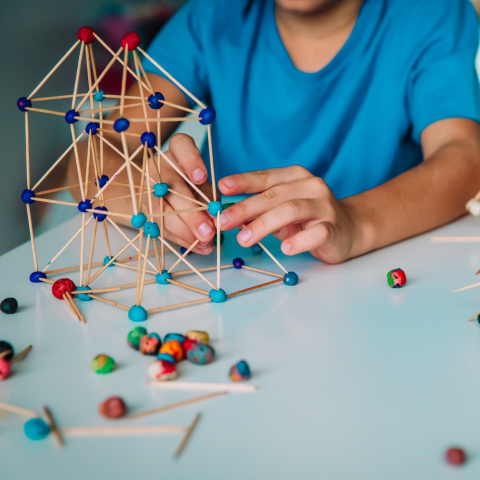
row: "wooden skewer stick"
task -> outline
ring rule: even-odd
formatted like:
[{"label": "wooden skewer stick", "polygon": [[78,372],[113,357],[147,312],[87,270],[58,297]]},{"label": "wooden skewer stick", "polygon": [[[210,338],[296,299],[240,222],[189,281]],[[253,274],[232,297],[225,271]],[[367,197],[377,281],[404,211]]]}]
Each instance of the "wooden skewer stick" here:
[{"label": "wooden skewer stick", "polygon": [[253,271],[266,274],[277,277],[284,279],[284,275],[279,274],[272,272],[259,269],[242,265],[242,267],[240,268]]},{"label": "wooden skewer stick", "polygon": [[81,321],[81,319],[79,318],[77,313],[75,309],[72,304],[71,304],[69,299],[66,294],[63,294],[62,296],[65,301],[66,304],[71,311],[74,316],[77,320]]},{"label": "wooden skewer stick", "polygon": [[[109,107],[106,107],[94,109],[78,111],[80,112],[77,113],[82,114],[93,113],[102,112],[120,109],[122,107],[120,106],[113,106]],[[124,105],[124,108],[142,106],[142,102],[137,104],[130,104]],[[111,132],[115,133],[117,132],[113,131]],[[123,98],[127,98],[126,96]]]},{"label": "wooden skewer stick", "polygon": [[[50,97],[32,98],[31,100],[32,102],[39,101],[45,101],[61,99],[66,99],[71,98],[74,96],[71,94],[67,95],[55,96]],[[83,96],[87,94],[85,93],[81,93],[83,94],[78,94],[78,96]]]},{"label": "wooden skewer stick", "polygon": [[208,205],[207,207],[197,207],[188,209],[180,210],[173,210],[165,211],[161,213],[159,213],[148,215],[151,217],[159,217],[171,215],[177,215],[185,213],[189,213],[199,211],[203,211],[208,209]]},{"label": "wooden skewer stick", "polygon": [[187,199],[190,201],[191,201],[200,205],[201,206],[209,208],[208,207],[208,205],[193,198],[182,194],[173,190],[169,188],[168,191],[171,193]]},{"label": "wooden skewer stick", "polygon": [[[103,119],[95,119],[94,122],[95,123],[102,125],[104,124],[111,125],[112,125],[116,122],[108,120],[101,118]],[[87,122],[92,122],[92,119],[88,117],[75,116],[74,119]]]},{"label": "wooden skewer stick", "polygon": [[[143,90],[142,82],[138,82],[138,84],[142,101],[143,110],[146,121],[146,126],[147,132],[150,132],[150,128],[148,120],[148,116]],[[133,54],[135,66],[135,70],[138,78],[142,78],[141,77],[138,64],[140,63],[140,61],[138,57],[138,54],[134,51],[133,50]]]},{"label": "wooden skewer stick", "polygon": [[186,400],[177,402],[143,412],[127,416],[127,419],[132,420],[136,420],[152,415],[160,413],[192,404],[220,396],[228,394],[228,391],[220,391],[196,397]]},{"label": "wooden skewer stick", "polygon": [[480,236],[449,236],[451,237],[445,236],[447,237],[430,237],[430,240],[434,242],[479,242],[480,240]]},{"label": "wooden skewer stick", "polygon": [[85,227],[86,213],[82,213],[82,222],[81,243],[80,264],[81,265],[80,272],[80,278],[79,280],[80,286],[83,286],[84,264],[84,256],[85,234]]},{"label": "wooden skewer stick", "polygon": [[147,382],[147,385],[170,390],[212,390],[217,391],[240,392],[251,392],[257,390],[258,387],[250,384],[230,383],[214,383],[192,382],[179,381],[175,380],[176,381],[151,381]]},{"label": "wooden skewer stick", "polygon": [[72,104],[71,108],[74,109],[77,97],[78,90],[78,86],[81,69],[82,60],[85,47],[85,43],[83,42],[82,42],[79,56],[78,65],[77,69],[73,95]]},{"label": "wooden skewer stick", "polygon": [[109,257],[111,257],[111,251],[109,242],[108,231],[106,222],[102,222],[103,224],[104,233],[106,244],[107,252]]},{"label": "wooden skewer stick", "polygon": [[173,77],[162,67],[151,57],[145,51],[139,47],[138,46],[138,50],[149,60],[158,68],[179,88],[185,93],[200,106],[204,109],[207,107],[182,85]]},{"label": "wooden skewer stick", "polygon": [[227,298],[228,298],[245,293],[251,291],[264,287],[265,287],[281,282],[285,279],[281,278],[280,278],[269,282],[252,287],[238,291],[233,293],[227,294]]},{"label": "wooden skewer stick", "polygon": [[[74,184],[76,185],[71,185],[63,187],[55,188],[56,189],[51,189],[39,192],[36,192],[36,196],[43,195],[51,193],[56,193],[54,192],[62,191],[74,188],[79,187],[79,184]],[[88,182],[89,184],[93,182]]]},{"label": "wooden skewer stick", "polygon": [[30,418],[38,418],[41,416],[34,411],[13,405],[8,404],[0,402],[0,410],[7,411],[12,413],[16,413]]},{"label": "wooden skewer stick", "polygon": [[53,416],[51,412],[47,406],[43,406],[42,408],[48,424],[50,427],[51,432],[55,441],[60,448],[63,448],[65,445],[61,432],[58,428]]},{"label": "wooden skewer stick", "polygon": [[[139,297],[139,305],[141,305],[143,297],[143,291],[145,283],[145,277],[148,254],[146,253],[144,257],[143,271],[142,271],[140,288]],[[147,252],[148,252],[150,240],[150,235],[147,236],[146,251]]]},{"label": "wooden skewer stick", "polygon": [[51,114],[65,117],[65,113],[61,112],[53,111],[44,109],[40,109],[31,107],[25,107],[25,110],[35,112]]},{"label": "wooden skewer stick", "polygon": [[165,101],[160,100],[159,102],[173,107],[190,113],[197,114],[198,116],[198,111],[188,108],[172,103]]},{"label": "wooden skewer stick", "polygon": [[465,290],[479,286],[480,286],[480,283],[477,283],[467,286],[461,288],[453,291],[452,293],[454,293]]},{"label": "wooden skewer stick", "polygon": [[117,302],[114,302],[101,297],[94,294],[87,293],[89,296],[97,300],[101,301],[128,311],[130,310],[130,307],[128,307],[124,305]]},{"label": "wooden skewer stick", "polygon": [[[172,271],[172,276],[186,275],[187,274],[196,273],[192,270],[183,270],[185,271],[173,272]],[[199,272],[212,271],[216,270],[217,269],[216,265],[215,267],[210,267],[198,269]],[[221,269],[232,268],[233,268],[233,264],[229,265],[225,265],[220,267]]]},{"label": "wooden skewer stick", "polygon": [[23,360],[27,357],[33,347],[33,345],[31,345],[27,347],[19,353],[13,357],[13,358],[10,362],[10,364],[13,364]]},{"label": "wooden skewer stick", "polygon": [[29,143],[30,145],[29,138],[29,129],[28,112],[25,112],[25,123],[26,145],[26,162],[27,184],[27,188],[30,189],[31,187],[30,164],[30,153]]},{"label": "wooden skewer stick", "polygon": [[38,271],[38,264],[35,245],[35,241],[34,237],[32,221],[31,214],[30,204],[26,204],[28,221],[31,240],[31,244],[32,248],[33,256],[34,261],[35,271]]},{"label": "wooden skewer stick", "polygon": [[[96,293],[105,293],[123,290],[131,288],[135,288],[137,285],[136,281],[133,283],[125,284],[117,286],[102,288],[104,289],[97,289],[86,292],[84,291],[73,291],[72,294],[82,294],[89,293],[87,294]],[[145,280],[145,284],[149,284],[156,283],[156,279],[152,279],[148,280]],[[134,266],[135,270],[137,270],[136,266],[135,268]]]},{"label": "wooden skewer stick", "polygon": [[[51,172],[60,162],[71,150],[71,149],[75,147],[73,141],[70,146],[59,158],[40,179],[35,185],[32,189],[34,191],[40,184]],[[76,138],[76,142],[80,142],[79,141],[85,133],[85,131],[84,131]]]},{"label": "wooden skewer stick", "polygon": [[[161,119],[149,117],[148,120],[150,122],[177,122],[192,121],[196,121],[201,120],[201,117],[165,117],[159,118]],[[147,120],[144,118],[129,118],[128,121],[136,123],[144,122]]]},{"label": "wooden skewer stick", "polygon": [[73,307],[80,321],[85,324],[86,322],[84,317],[75,303],[70,293],[71,292],[66,291],[66,295],[68,298],[68,299]]},{"label": "wooden skewer stick", "polygon": [[[125,135],[137,138],[141,138],[141,135],[139,134],[128,132],[124,132]],[[101,132],[116,134],[115,130],[103,129],[105,128],[99,128],[98,130]],[[128,107],[129,105],[125,106]]]},{"label": "wooden skewer stick", "polygon": [[82,175],[79,156],[78,151],[77,144],[74,127],[72,123],[71,126],[72,141],[74,146],[74,150],[77,169],[79,185],[80,185],[80,191],[81,193],[82,201],[85,201],[85,194],[83,185],[82,180]]},{"label": "wooden skewer stick", "polygon": [[91,245],[90,254],[87,272],[86,280],[88,281],[90,277],[92,265],[94,249],[95,245],[96,235],[98,223],[98,219],[95,219],[94,232],[93,232]]},{"label": "wooden skewer stick", "polygon": [[207,291],[185,284],[169,279],[167,279],[168,282],[197,292],[207,296],[210,294]]},{"label": "wooden skewer stick", "polygon": [[125,218],[130,220],[131,219],[131,215],[122,214],[122,213],[106,211],[98,210],[94,208],[95,209],[89,209],[85,210],[88,212],[97,213],[104,215],[118,217]]},{"label": "wooden skewer stick", "polygon": [[[184,253],[181,258],[185,258],[190,252],[199,242],[199,240],[196,240]],[[167,273],[171,273],[178,263],[180,263],[181,259],[180,257],[170,268]]]},{"label": "wooden skewer stick", "polygon": [[478,314],[475,315],[475,316],[470,319],[469,318],[469,322],[471,322],[477,319],[480,314],[480,313]]},{"label": "wooden skewer stick", "polygon": [[12,353],[12,350],[7,350],[0,353],[0,358],[3,358]]},{"label": "wooden skewer stick", "polygon": [[[217,212],[217,265],[217,289],[220,289],[220,278],[221,278],[220,274],[221,268],[220,270],[221,260],[221,241],[220,220],[220,212]],[[215,185],[213,188],[214,192],[215,190]]]},{"label": "wooden skewer stick", "polygon": [[37,201],[47,203],[57,204],[71,206],[77,206],[79,205],[72,202],[67,202],[50,199],[44,198],[36,198],[35,196],[35,201]]},{"label": "wooden skewer stick", "polygon": [[42,86],[59,67],[73,51],[78,45],[81,41],[79,39],[62,58],[40,83],[32,92],[32,93],[26,98],[31,99],[33,96]]},{"label": "wooden skewer stick", "polygon": [[121,99],[120,100],[120,117],[123,117],[124,109],[125,96],[126,86],[127,71],[128,61],[128,43],[126,43],[125,49],[123,74],[122,79]]},{"label": "wooden skewer stick", "polygon": [[54,281],[47,278],[39,278],[40,281],[46,283],[52,284],[52,286],[55,282]]},{"label": "wooden skewer stick", "polygon": [[150,314],[168,310],[190,306],[202,303],[210,302],[212,298],[204,298],[202,299],[186,302],[181,303],[168,306],[165,306],[147,310],[147,314]]},{"label": "wooden skewer stick", "polygon": [[134,183],[131,166],[132,165],[137,166],[130,161],[125,135],[121,132],[121,137],[124,154],[125,161],[127,165],[127,173],[130,186],[130,191],[132,198],[132,206],[134,215],[138,214],[136,198],[135,193]]},{"label": "wooden skewer stick", "polygon": [[181,426],[159,426],[122,426],[100,427],[74,427],[61,429],[64,436],[112,436],[135,435],[165,435],[178,433],[182,433],[185,431],[185,427]]},{"label": "wooden skewer stick", "polygon": [[201,415],[200,413],[197,413],[194,418],[191,424],[185,433],[185,434],[177,448],[174,454],[174,458],[179,459],[184,450],[196,427],[200,419]]},{"label": "wooden skewer stick", "polygon": [[[77,237],[82,231],[82,226],[77,232],[57,254],[47,265],[43,271],[44,274],[47,270],[63,252]],[[59,272],[59,270],[53,271],[49,273],[60,273],[60,271],[69,271],[62,268]],[[93,218],[93,216],[86,222],[85,226],[87,226]],[[79,268],[81,267],[76,267]]]}]

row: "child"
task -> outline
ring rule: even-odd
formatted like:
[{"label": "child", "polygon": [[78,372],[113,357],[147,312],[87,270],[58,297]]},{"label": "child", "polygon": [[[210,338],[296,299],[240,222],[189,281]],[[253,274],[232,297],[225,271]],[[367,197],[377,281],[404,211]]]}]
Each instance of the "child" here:
[{"label": "child", "polygon": [[[337,263],[447,223],[465,212],[465,203],[480,189],[480,93],[474,62],[478,41],[478,22],[473,6],[466,0],[190,0],[151,43],[148,53],[198,98],[204,99],[218,112],[213,128],[213,146],[218,186],[223,195],[256,194],[222,212],[221,229],[227,230],[249,224],[236,237],[247,248],[271,233],[282,241],[281,250],[289,256],[306,251],[327,262]],[[168,238],[186,247],[198,239],[197,253],[211,253],[216,219],[201,211],[167,218]],[[178,135],[172,137],[168,154],[194,183],[208,189],[208,170],[190,136]],[[185,106],[193,106],[178,88],[157,74],[148,73],[154,90],[164,93],[166,100]],[[165,180],[173,189],[193,196],[186,183],[171,169],[165,167]],[[195,206],[188,199],[166,197],[175,210]],[[179,117],[179,110],[164,105],[161,115]],[[142,107],[129,107],[127,117],[143,117]],[[162,133],[165,137],[171,134],[176,125],[163,122]],[[147,72],[159,72],[149,61],[144,63]],[[142,124],[134,123],[129,131],[143,132]],[[119,168],[118,157],[110,167],[112,172]],[[136,84],[128,94],[140,94]]]}]

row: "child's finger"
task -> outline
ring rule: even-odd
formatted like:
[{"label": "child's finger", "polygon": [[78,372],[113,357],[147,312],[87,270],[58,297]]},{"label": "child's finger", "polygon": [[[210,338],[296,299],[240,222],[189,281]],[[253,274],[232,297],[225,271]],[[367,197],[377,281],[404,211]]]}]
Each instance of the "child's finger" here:
[{"label": "child's finger", "polygon": [[237,235],[237,239],[241,246],[248,247],[262,240],[265,236],[282,228],[292,223],[304,222],[318,217],[318,205],[316,208],[314,200],[306,199],[294,199],[286,202],[268,211],[251,222],[246,228],[241,230]]},{"label": "child's finger", "polygon": [[228,176],[221,179],[218,183],[220,191],[225,195],[234,195],[248,193],[255,193],[262,192],[279,184],[312,177],[311,172],[300,166],[289,166],[291,167],[277,168],[265,170],[261,170]]},{"label": "child's finger", "polygon": [[282,252],[287,255],[294,255],[316,249],[332,241],[333,230],[330,223],[326,222],[321,222],[314,225],[305,230],[300,231],[293,236],[284,241],[281,245]]},{"label": "child's finger", "polygon": [[203,184],[208,178],[207,170],[199,150],[190,136],[183,134],[175,134],[170,138],[169,150],[173,155],[176,161],[176,163],[192,182],[197,185]]}]

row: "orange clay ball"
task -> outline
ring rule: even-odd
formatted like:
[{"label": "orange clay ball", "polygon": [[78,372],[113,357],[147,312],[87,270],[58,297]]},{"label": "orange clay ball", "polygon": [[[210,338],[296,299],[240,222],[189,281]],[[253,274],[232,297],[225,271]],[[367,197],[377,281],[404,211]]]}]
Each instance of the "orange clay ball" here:
[{"label": "orange clay ball", "polygon": [[182,345],[179,341],[175,340],[170,340],[166,342],[165,342],[161,348],[159,353],[165,353],[169,354],[173,356],[176,362],[177,362],[181,361],[184,357],[184,353]]}]

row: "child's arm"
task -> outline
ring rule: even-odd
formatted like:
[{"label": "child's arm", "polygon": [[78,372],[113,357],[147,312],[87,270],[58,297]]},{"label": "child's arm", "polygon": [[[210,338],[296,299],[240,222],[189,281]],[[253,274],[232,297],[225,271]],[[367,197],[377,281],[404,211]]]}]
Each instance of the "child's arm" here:
[{"label": "child's arm", "polygon": [[229,208],[221,217],[222,230],[228,230],[251,222],[237,237],[241,245],[247,247],[255,244],[271,232],[282,241],[282,250],[287,256],[309,251],[316,257],[330,263],[338,263],[442,225],[465,213],[465,203],[480,190],[480,125],[472,120],[454,118],[439,121],[425,128],[421,137],[424,160],[422,164],[377,187],[357,195],[340,200],[336,199],[324,181],[301,167],[289,167],[229,176],[220,180],[219,188],[224,195],[234,195],[248,193],[259,193]]}]

